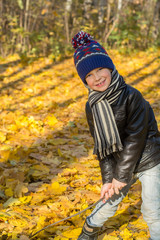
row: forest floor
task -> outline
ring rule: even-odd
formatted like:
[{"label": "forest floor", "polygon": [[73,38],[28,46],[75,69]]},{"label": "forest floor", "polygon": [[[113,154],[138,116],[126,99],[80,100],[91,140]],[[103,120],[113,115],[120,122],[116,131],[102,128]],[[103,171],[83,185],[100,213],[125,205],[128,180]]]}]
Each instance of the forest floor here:
[{"label": "forest floor", "polygon": [[[93,144],[85,117],[85,104],[87,100],[87,90],[83,85],[76,72],[73,63],[73,59],[68,59],[58,64],[54,64],[51,59],[41,58],[27,65],[23,65],[17,56],[12,56],[1,60],[0,67],[0,100],[1,104],[0,117],[0,240],[14,239],[27,240],[30,236],[46,226],[80,211],[94,203],[100,198],[101,178],[98,162],[92,154]],[[160,57],[160,50],[151,49],[145,52],[132,53],[131,55],[124,55],[112,50],[109,53],[120,74],[124,76],[126,82],[140,90],[145,98],[150,102],[154,110],[159,127],[160,127]],[[106,231],[98,238],[105,240],[147,240],[149,236],[148,228],[142,217],[140,210],[141,202],[141,187],[138,181],[131,188],[127,196],[120,205],[116,214],[106,225]],[[36,235],[33,239],[77,239],[86,217],[91,212],[91,208],[82,214],[60,224],[50,227]]]}]

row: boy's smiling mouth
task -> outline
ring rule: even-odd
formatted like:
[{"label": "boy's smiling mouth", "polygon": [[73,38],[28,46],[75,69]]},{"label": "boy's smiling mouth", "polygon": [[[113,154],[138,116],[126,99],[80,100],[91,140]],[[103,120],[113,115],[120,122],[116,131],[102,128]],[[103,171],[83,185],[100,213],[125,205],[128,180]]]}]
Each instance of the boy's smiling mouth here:
[{"label": "boy's smiling mouth", "polygon": [[106,80],[103,80],[99,83],[95,85],[98,87],[99,87],[103,86]]}]

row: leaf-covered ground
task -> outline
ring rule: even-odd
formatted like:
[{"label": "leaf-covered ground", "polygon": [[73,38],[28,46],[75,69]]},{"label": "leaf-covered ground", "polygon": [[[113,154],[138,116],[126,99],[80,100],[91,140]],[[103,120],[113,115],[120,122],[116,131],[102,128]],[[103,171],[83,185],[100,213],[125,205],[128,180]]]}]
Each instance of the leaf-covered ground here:
[{"label": "leaf-covered ground", "polygon": [[[25,240],[30,239],[29,235],[33,234],[46,226],[82,210],[99,199],[101,186],[101,179],[98,162],[92,155],[93,141],[89,133],[84,111],[87,98],[87,91],[77,76],[72,58],[56,65],[49,59],[40,59],[26,66],[22,65],[16,55],[5,59],[1,59],[0,68],[0,101],[1,105],[0,116],[0,235],[2,240],[9,239],[18,239]],[[115,51],[109,53],[118,69],[125,78],[126,82],[131,84],[140,90],[144,96],[153,106],[159,126],[160,126],[160,83],[159,79],[160,71],[159,57],[160,51],[152,49],[148,51],[126,56]],[[149,236],[147,225],[143,220],[140,211],[141,200],[140,195],[142,189],[138,181],[130,190],[128,195],[121,204],[116,214],[106,225],[106,232],[98,239],[109,240],[116,240],[120,239],[129,240],[147,240]],[[56,226],[48,228],[35,236],[34,239],[77,239],[83,225],[85,218],[92,210],[86,212]]]}]

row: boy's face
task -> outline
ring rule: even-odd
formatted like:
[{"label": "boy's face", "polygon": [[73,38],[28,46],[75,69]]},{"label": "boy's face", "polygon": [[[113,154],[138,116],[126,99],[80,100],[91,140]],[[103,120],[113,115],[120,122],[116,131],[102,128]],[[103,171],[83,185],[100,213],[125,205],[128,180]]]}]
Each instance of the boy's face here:
[{"label": "boy's face", "polygon": [[92,90],[99,91],[101,92],[106,90],[110,84],[111,80],[111,71],[107,68],[97,68],[93,70],[87,74],[85,79],[88,85]]}]

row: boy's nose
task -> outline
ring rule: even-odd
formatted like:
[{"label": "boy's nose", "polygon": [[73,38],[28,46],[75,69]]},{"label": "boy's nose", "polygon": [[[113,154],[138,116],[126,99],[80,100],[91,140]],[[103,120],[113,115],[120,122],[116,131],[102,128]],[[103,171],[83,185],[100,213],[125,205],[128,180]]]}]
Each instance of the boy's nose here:
[{"label": "boy's nose", "polygon": [[95,79],[96,81],[99,80],[100,77],[98,73],[95,73]]}]

